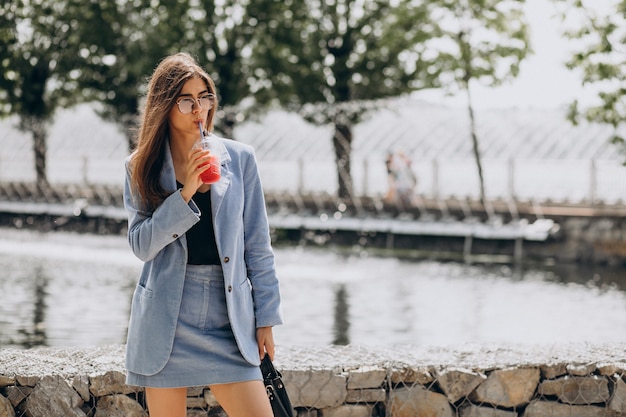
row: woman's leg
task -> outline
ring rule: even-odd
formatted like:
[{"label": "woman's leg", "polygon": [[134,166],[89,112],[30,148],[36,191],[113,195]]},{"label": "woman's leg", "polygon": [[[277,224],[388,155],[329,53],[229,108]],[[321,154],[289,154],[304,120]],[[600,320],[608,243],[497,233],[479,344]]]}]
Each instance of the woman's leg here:
[{"label": "woman's leg", "polygon": [[215,398],[229,417],[274,417],[265,388],[262,381],[246,381],[234,383],[211,385],[210,389]]},{"label": "woman's leg", "polygon": [[187,410],[186,404],[187,402],[187,388],[152,388],[146,387],[145,390],[147,403],[150,417],[185,417]]}]

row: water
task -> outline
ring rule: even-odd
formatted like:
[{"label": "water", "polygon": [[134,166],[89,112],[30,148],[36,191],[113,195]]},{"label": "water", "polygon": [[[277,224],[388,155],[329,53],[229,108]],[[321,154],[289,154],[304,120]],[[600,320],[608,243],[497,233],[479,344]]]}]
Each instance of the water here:
[{"label": "water", "polygon": [[[317,250],[306,248],[277,248],[276,253],[283,298],[283,307],[286,324],[275,329],[276,343],[283,345],[324,345],[333,344],[378,345],[411,344],[421,346],[441,346],[474,343],[548,344],[592,341],[609,343],[626,341],[626,280],[622,270],[585,270],[575,267],[513,269],[500,265],[485,266],[427,261],[406,261],[368,256],[362,251],[352,255],[342,255],[332,250]],[[66,233],[41,234],[33,232],[3,229],[0,234],[0,347],[28,347],[42,345],[64,347],[124,343],[131,296],[141,264],[131,253],[124,237],[79,235]]]}]

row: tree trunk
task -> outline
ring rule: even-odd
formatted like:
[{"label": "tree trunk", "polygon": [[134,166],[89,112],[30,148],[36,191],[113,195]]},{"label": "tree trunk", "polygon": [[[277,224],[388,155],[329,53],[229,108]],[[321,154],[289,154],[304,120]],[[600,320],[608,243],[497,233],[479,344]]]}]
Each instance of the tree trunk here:
[{"label": "tree trunk", "polygon": [[349,329],[350,331],[349,308],[347,292],[345,284],[340,285],[335,294],[334,319],[334,336],[332,344],[334,345],[345,346],[350,344]]},{"label": "tree trunk", "polygon": [[473,146],[473,152],[477,168],[479,180],[479,184],[480,198],[483,207],[485,207],[485,196],[484,179],[481,158],[476,130],[476,126],[474,113],[472,104],[470,91],[468,82],[466,85],[466,89],[468,101],[468,109],[470,121],[470,129]]},{"label": "tree trunk", "polygon": [[47,157],[47,135],[45,123],[42,121],[36,119],[31,121],[29,128],[32,134],[33,140],[33,151],[35,164],[36,182],[39,185],[48,185],[47,174],[47,165],[46,161]]},{"label": "tree trunk", "polygon": [[128,150],[131,154],[135,149],[137,144],[138,134],[138,125],[139,115],[130,115],[127,117],[123,117],[121,121],[121,127],[125,136],[127,140]]},{"label": "tree trunk", "polygon": [[352,134],[351,127],[348,122],[335,121],[335,130],[333,138],[333,143],[335,154],[335,158],[337,170],[338,188],[338,197],[351,207],[353,200],[353,184],[351,174],[351,150]]},{"label": "tree trunk", "polygon": [[[481,203],[486,210],[484,182],[481,158],[476,130],[475,120],[470,90],[470,82],[473,77],[471,62],[472,61],[471,46],[468,40],[468,31],[464,30],[459,32],[458,37],[458,43],[461,50],[462,57],[462,61],[464,68],[463,86],[467,95],[467,102],[470,121],[470,130],[473,146],[473,152],[477,168],[479,180],[479,190]],[[459,12],[457,16],[461,19],[464,13]],[[463,8],[468,7],[465,4]]]}]

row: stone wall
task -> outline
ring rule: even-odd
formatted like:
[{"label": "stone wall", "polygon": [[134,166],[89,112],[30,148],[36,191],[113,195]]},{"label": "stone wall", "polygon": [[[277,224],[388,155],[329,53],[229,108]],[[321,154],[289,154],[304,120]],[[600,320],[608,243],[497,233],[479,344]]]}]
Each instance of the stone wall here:
[{"label": "stone wall", "polygon": [[[407,417],[411,416],[472,417],[562,417],[626,416],[626,345],[569,345],[565,346],[465,346],[450,348],[420,348],[405,346],[387,348],[371,347],[278,347],[275,365],[280,369],[298,417]],[[123,345],[81,349],[64,349],[0,350],[0,416],[57,417],[137,417],[146,416],[142,389],[124,385]],[[197,387],[188,389],[188,416],[226,416],[207,388]]]},{"label": "stone wall", "polygon": [[570,262],[594,264],[626,265],[626,219],[624,215],[610,217],[564,217],[555,219],[563,229],[563,236],[557,240],[556,245],[546,245],[557,253],[554,258],[562,262]]}]

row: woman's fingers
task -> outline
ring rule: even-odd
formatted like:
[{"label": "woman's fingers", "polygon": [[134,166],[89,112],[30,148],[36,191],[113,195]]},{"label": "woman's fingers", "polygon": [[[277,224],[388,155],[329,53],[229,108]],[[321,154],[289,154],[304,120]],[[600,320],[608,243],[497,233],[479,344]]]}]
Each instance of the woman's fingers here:
[{"label": "woman's fingers", "polygon": [[274,359],[275,347],[273,336],[272,327],[262,327],[257,329],[257,340],[259,351],[259,355],[262,359],[266,351],[272,361]]},{"label": "woman's fingers", "polygon": [[195,187],[198,188],[203,185],[200,175],[210,167],[209,162],[209,152],[197,148],[193,148],[189,154],[189,160],[188,160],[186,180],[187,182],[192,181]]}]

